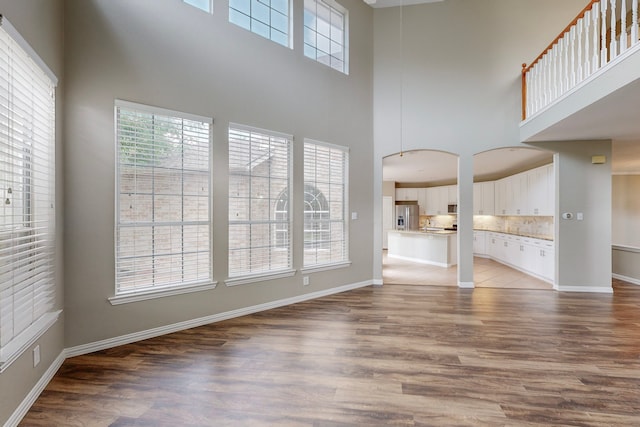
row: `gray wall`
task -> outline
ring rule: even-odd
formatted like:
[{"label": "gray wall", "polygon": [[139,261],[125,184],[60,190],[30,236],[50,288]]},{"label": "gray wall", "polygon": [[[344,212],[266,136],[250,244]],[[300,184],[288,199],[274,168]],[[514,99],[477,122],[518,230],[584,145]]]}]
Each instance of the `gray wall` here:
[{"label": "gray wall", "polygon": [[640,197],[640,175],[613,175],[612,180],[612,242],[615,246],[612,251],[612,270],[615,275],[622,276],[640,283]]},{"label": "gray wall", "polygon": [[[56,229],[57,247],[56,254],[57,308],[62,308],[63,290],[63,272],[62,265],[63,243],[63,168],[63,107],[64,80],[63,75],[63,0],[0,0],[0,13],[8,19],[56,75],[60,81],[56,92],[56,144],[56,190],[57,204],[56,208],[57,224]],[[63,316],[34,345],[40,345],[41,361],[37,368],[33,368],[33,358],[31,348],[27,351],[4,372],[0,376],[0,426],[4,424],[27,394],[62,351],[64,347],[63,328]]]},{"label": "gray wall", "polygon": [[[372,262],[368,249],[372,246],[372,102],[373,57],[372,10],[360,0],[340,1],[349,11],[350,74],[346,76],[302,56],[302,0],[294,0],[294,50],[285,48],[227,22],[227,4],[223,1],[216,2],[213,16],[175,0],[67,0],[65,20],[67,89],[66,94],[66,186],[65,223],[67,228],[65,257],[66,275],[66,347],[70,347],[311,292],[371,280]],[[106,299],[114,294],[114,102],[115,98],[213,117],[213,226],[214,278],[220,282],[215,290],[113,306]],[[226,288],[223,282],[227,277],[227,223],[228,167],[227,132],[229,121],[294,134],[294,184],[294,268],[302,267],[302,142],[305,137],[350,147],[350,210],[358,212],[360,218],[350,223],[352,267],[312,274],[309,286],[303,288],[301,274],[290,278]]]},{"label": "gray wall", "polygon": [[[448,0],[444,2],[398,8],[376,9],[374,13],[374,143],[374,197],[376,205],[382,196],[382,158],[402,150],[425,149],[441,150],[459,155],[459,203],[458,210],[459,284],[466,285],[473,281],[472,261],[472,175],[473,155],[490,149],[520,145],[519,127],[521,112],[521,65],[534,59],[577,14],[585,5],[584,0],[568,0],[560,2],[553,0]],[[374,279],[381,279],[381,253],[374,250]],[[381,248],[381,227],[375,226],[375,249]],[[382,219],[377,212],[374,221],[378,224]]]}]

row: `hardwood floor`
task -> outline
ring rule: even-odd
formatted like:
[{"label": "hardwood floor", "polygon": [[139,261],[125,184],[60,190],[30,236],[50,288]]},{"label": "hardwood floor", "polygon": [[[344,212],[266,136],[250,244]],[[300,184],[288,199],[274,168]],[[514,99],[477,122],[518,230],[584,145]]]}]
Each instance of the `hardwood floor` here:
[{"label": "hardwood floor", "polygon": [[369,287],[68,359],[26,416],[21,426],[506,426],[640,426],[640,287],[616,281],[614,295],[546,292],[538,290],[480,288],[465,291],[454,287],[400,285]]}]

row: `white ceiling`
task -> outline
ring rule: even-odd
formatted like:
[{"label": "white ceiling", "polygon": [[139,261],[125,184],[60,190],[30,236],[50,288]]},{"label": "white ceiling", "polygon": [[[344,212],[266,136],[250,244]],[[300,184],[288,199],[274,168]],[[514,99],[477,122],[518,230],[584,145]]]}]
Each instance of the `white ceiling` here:
[{"label": "white ceiling", "polygon": [[402,6],[406,6],[420,4],[441,2],[445,0],[362,0],[374,8],[381,8]]},{"label": "white ceiling", "polygon": [[[407,183],[439,184],[457,181],[458,157],[449,153],[427,150],[404,152],[402,157],[398,154],[383,158],[383,180]],[[476,181],[492,180],[497,179],[537,166],[551,162],[553,154],[549,152],[530,148],[504,148],[481,153],[474,156],[474,176]]]}]

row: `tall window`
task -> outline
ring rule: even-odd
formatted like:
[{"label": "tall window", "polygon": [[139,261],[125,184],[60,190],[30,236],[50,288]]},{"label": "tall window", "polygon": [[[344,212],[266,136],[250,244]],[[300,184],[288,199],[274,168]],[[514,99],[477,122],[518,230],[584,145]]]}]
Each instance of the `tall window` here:
[{"label": "tall window", "polygon": [[210,224],[210,133],[211,119],[116,100],[117,165],[116,236],[116,295],[205,283],[212,280]]},{"label": "tall window", "polygon": [[229,0],[229,22],[233,23],[250,31],[284,46],[290,47],[290,5],[289,0]]},{"label": "tall window", "polygon": [[232,124],[229,130],[229,278],[265,274],[290,269],[292,264],[290,232],[291,228],[290,199],[290,148],[292,137],[288,135]]},{"label": "tall window", "polygon": [[212,4],[212,0],[183,0],[184,2],[188,4],[204,11],[207,12],[211,13],[213,9]]},{"label": "tall window", "polygon": [[333,0],[304,0],[304,55],[348,75],[348,15],[347,10]]},{"label": "tall window", "polygon": [[55,245],[54,191],[55,163],[55,89],[57,79],[6,19],[2,17],[0,21],[0,250],[0,373],[36,340],[57,318],[58,312],[54,312],[55,295],[54,249]]},{"label": "tall window", "polygon": [[346,220],[348,208],[348,148],[313,141],[305,140],[304,147],[304,187],[305,191],[304,200],[305,204],[304,217],[304,267],[311,267],[326,264],[334,264],[348,261],[348,233]]}]

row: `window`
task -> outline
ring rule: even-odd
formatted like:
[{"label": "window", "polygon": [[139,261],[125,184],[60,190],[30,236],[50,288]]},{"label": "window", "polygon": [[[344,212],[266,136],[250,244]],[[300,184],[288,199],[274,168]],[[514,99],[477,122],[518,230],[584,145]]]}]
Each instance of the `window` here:
[{"label": "window", "polygon": [[304,200],[305,204],[304,215],[304,267],[311,267],[327,264],[343,263],[348,261],[348,232],[347,228],[348,194],[347,180],[348,172],[348,149],[341,147],[309,140],[305,140],[304,147]]},{"label": "window", "polygon": [[210,0],[182,0],[186,3],[197,8],[209,13],[212,13],[213,8],[212,7],[212,1]]},{"label": "window", "polygon": [[58,80],[3,16],[0,20],[0,248],[0,373],[4,370],[55,322],[60,312],[54,312],[55,298],[55,208],[55,87]]},{"label": "window", "polygon": [[290,269],[292,264],[290,232],[291,228],[290,193],[290,148],[292,137],[270,131],[261,130],[233,124],[229,130],[229,278],[236,277],[267,274]]},{"label": "window", "polygon": [[289,0],[229,0],[229,22],[233,23],[252,32],[286,47],[290,47],[290,5]]},{"label": "window", "polygon": [[348,13],[342,6],[331,0],[304,0],[304,55],[348,75],[348,45],[347,41],[348,33]]},{"label": "window", "polygon": [[116,101],[117,168],[116,231],[116,295],[155,291],[212,282],[210,202],[210,133],[211,119],[204,118],[123,101]]}]

